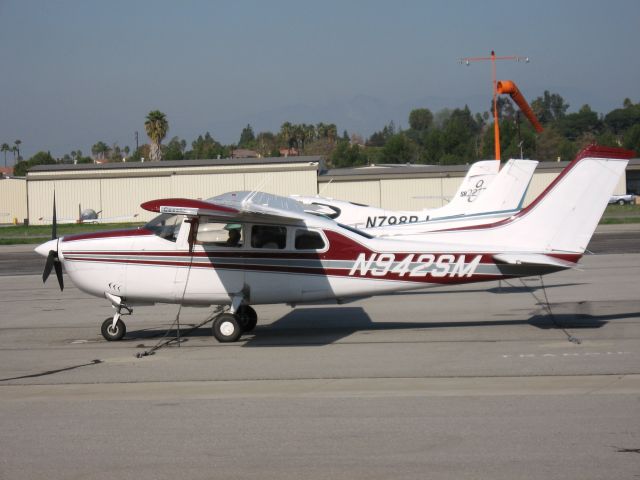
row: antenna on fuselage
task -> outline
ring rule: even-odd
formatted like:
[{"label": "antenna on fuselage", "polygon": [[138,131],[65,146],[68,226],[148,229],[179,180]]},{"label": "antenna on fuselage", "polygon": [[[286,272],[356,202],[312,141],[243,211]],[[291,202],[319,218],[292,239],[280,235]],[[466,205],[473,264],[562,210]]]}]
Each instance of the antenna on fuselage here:
[{"label": "antenna on fuselage", "polygon": [[254,190],[251,190],[249,194],[242,202],[243,204],[247,204],[252,202],[254,197],[258,194],[267,182],[271,180],[271,175],[267,175],[261,180]]},{"label": "antenna on fuselage", "polygon": [[329,186],[333,181],[335,179],[332,177],[322,188],[318,193],[317,196],[321,196],[321,195]]}]

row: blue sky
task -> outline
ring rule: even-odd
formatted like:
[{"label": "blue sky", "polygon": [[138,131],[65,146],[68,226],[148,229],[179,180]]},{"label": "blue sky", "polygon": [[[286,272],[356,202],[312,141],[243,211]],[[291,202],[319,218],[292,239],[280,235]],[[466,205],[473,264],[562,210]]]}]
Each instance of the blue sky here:
[{"label": "blue sky", "polygon": [[160,1],[0,0],[0,143],[22,139],[25,158],[40,150],[49,150],[57,157],[79,148],[87,155],[96,141],[133,146],[136,129],[144,142],[144,116],[154,108],[166,113],[170,123],[169,137],[177,135],[189,142],[206,130],[223,143],[237,142],[242,128],[250,122],[256,130],[277,130],[281,122],[335,122],[341,130],[368,135],[391,121],[406,126],[409,109],[470,106],[474,111],[487,111],[491,94],[490,64],[458,65],[457,59],[464,56],[485,56],[494,48],[498,55],[529,55],[531,63],[502,62],[498,67],[498,78],[514,80],[530,101],[546,89],[562,95],[575,111],[586,102],[601,113],[621,105],[625,96],[640,103],[640,3],[636,1],[487,1],[483,2],[377,1]]}]

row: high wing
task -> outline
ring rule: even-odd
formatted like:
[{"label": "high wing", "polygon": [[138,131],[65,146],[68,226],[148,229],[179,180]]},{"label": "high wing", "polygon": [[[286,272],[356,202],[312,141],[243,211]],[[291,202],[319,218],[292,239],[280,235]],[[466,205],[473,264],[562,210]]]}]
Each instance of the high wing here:
[{"label": "high wing", "polygon": [[205,200],[197,200],[178,198],[159,199],[140,204],[143,209],[154,212],[192,216],[207,216],[227,222],[232,221],[265,223],[302,223],[308,216],[300,204],[290,199],[261,192],[231,192]]}]

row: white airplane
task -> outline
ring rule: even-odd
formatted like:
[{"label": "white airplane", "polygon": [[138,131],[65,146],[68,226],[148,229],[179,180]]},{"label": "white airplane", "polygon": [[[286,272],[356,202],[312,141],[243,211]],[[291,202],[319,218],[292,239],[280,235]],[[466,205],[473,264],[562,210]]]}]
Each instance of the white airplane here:
[{"label": "white airplane", "polygon": [[[422,232],[468,224],[486,223],[512,215],[521,208],[528,187],[538,162],[530,160],[512,160],[507,162],[498,173],[499,162],[494,160],[477,162],[473,164],[455,195],[448,204],[440,208],[417,211],[393,211],[320,196],[291,196],[304,204],[306,212],[324,215],[346,225],[362,229],[375,236],[384,235],[387,229],[409,232],[413,230]],[[412,226],[411,230],[406,230],[408,225]],[[481,168],[490,173],[485,173],[477,167]]]},{"label": "white airplane", "polygon": [[102,324],[102,334],[108,340],[120,340],[127,330],[120,316],[131,312],[133,306],[160,303],[190,305],[226,305],[230,309],[213,320],[213,334],[220,342],[232,342],[255,327],[258,317],[251,305],[286,303],[291,305],[329,300],[339,301],[422,288],[429,284],[459,284],[545,274],[574,267],[584,252],[611,195],[633,152],[621,149],[592,146],[582,152],[531,205],[509,218],[489,224],[426,234],[419,240],[375,238],[362,231],[341,225],[325,217],[305,213],[301,205],[292,199],[254,192],[231,193],[205,201],[184,199],[162,199],[143,203],[142,208],[161,213],[146,225],[135,229],[73,235],[56,238],[54,223],[53,239],[37,247],[36,251],[47,258],[43,278],[45,282],[53,268],[63,289],[62,266],[78,289],[89,294],[108,299],[117,311]]}]

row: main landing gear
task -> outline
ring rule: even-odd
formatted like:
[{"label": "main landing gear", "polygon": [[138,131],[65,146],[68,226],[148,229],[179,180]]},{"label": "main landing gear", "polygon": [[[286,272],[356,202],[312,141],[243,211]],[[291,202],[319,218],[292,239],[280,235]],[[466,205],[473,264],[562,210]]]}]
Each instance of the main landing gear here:
[{"label": "main landing gear", "polygon": [[224,343],[237,341],[243,333],[251,332],[255,327],[257,323],[257,314],[253,308],[247,305],[242,305],[233,313],[225,313],[217,317],[214,321],[212,327],[213,336],[220,342]]}]

